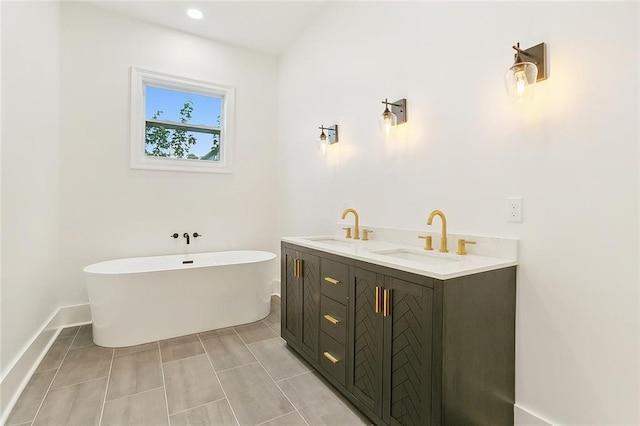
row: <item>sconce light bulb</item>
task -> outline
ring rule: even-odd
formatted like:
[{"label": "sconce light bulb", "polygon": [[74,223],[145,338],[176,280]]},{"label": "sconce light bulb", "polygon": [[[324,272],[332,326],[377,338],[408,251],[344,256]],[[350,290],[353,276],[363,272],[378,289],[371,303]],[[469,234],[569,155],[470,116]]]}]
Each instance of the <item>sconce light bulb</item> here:
[{"label": "sconce light bulb", "polygon": [[328,138],[323,129],[318,139],[318,145],[322,155],[325,157],[328,144]]},{"label": "sconce light bulb", "polygon": [[534,63],[528,62],[518,62],[511,67],[507,72],[505,76],[505,84],[510,102],[520,104],[525,104],[531,102],[533,99],[533,90],[537,80],[538,68]]},{"label": "sconce light bulb", "polygon": [[320,140],[319,143],[321,153],[324,157],[326,154],[327,146],[328,144],[326,138]]},{"label": "sconce light bulb", "polygon": [[391,117],[384,117],[383,130],[384,133],[386,137],[389,137],[391,133],[391,130],[393,125],[393,121]]},{"label": "sconce light bulb", "polygon": [[395,114],[391,112],[388,108],[386,108],[379,120],[379,126],[382,137],[384,141],[389,141],[391,137],[392,129],[397,123],[397,118]]},{"label": "sconce light bulb", "polygon": [[519,71],[515,73],[515,82],[518,99],[521,101],[525,91],[527,84],[526,76],[524,71]]}]

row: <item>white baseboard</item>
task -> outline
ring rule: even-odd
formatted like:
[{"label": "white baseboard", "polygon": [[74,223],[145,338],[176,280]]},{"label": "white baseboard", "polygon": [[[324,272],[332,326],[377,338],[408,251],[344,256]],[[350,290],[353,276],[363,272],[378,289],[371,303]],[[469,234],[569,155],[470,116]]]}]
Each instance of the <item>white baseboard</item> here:
[{"label": "white baseboard", "polygon": [[275,279],[272,281],[272,285],[271,294],[274,295],[281,296],[281,283],[279,279]]},{"label": "white baseboard", "polygon": [[89,304],[60,307],[45,323],[15,360],[0,381],[0,424],[4,424],[15,403],[42,359],[45,355],[62,328],[91,322],[91,316]]},{"label": "white baseboard", "polygon": [[523,407],[515,403],[514,408],[514,426],[550,426],[554,424],[542,418],[536,414],[535,414],[530,410]]}]

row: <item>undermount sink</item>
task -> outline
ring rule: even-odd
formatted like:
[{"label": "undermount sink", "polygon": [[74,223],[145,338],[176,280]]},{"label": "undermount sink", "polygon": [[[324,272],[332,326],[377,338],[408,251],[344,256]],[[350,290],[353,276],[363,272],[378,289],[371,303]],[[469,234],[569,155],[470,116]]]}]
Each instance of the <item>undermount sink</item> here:
[{"label": "undermount sink", "polygon": [[351,247],[355,245],[356,241],[351,239],[347,239],[342,237],[332,236],[321,236],[317,237],[305,237],[306,240],[329,245],[343,247]]},{"label": "undermount sink", "polygon": [[421,251],[406,249],[395,249],[391,250],[370,251],[374,254],[392,257],[398,259],[416,262],[423,264],[431,265],[444,264],[452,262],[458,262],[462,259],[451,257],[444,257],[448,255],[442,255]]}]

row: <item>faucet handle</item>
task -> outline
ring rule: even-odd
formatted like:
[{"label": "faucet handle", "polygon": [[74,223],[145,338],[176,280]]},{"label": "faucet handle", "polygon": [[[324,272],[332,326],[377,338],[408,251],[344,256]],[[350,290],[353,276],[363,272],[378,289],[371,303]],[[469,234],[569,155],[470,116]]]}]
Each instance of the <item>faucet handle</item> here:
[{"label": "faucet handle", "polygon": [[368,241],[369,239],[369,234],[373,233],[374,232],[368,229],[363,229],[363,233],[362,240],[364,241]]},{"label": "faucet handle", "polygon": [[173,234],[169,236],[172,238],[176,239],[180,236],[179,235],[178,233],[173,233]]},{"label": "faucet handle", "polygon": [[423,239],[425,239],[425,245],[424,250],[433,250],[432,243],[432,236],[430,235],[426,235],[428,236],[418,236],[418,238]]},{"label": "faucet handle", "polygon": [[201,235],[203,234],[200,234],[196,232],[193,234],[194,239],[195,238],[203,236]]},{"label": "faucet handle", "polygon": [[467,255],[466,248],[466,244],[476,244],[476,241],[467,240],[463,239],[458,239],[458,249],[456,253],[459,255]]},{"label": "faucet handle", "polygon": [[341,229],[346,230],[346,233],[345,238],[352,238],[351,232],[351,228],[350,227],[346,227]]}]

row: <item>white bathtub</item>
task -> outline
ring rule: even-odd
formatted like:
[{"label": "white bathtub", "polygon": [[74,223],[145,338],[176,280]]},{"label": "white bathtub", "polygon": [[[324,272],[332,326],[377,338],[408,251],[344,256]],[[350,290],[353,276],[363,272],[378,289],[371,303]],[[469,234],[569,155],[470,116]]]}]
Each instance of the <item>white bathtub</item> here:
[{"label": "white bathtub", "polygon": [[96,345],[108,347],[124,347],[209,330],[257,321],[268,315],[270,310],[271,284],[275,254],[262,251],[229,251],[222,252],[159,256],[113,260],[94,264],[84,268],[93,323],[93,338]]}]

